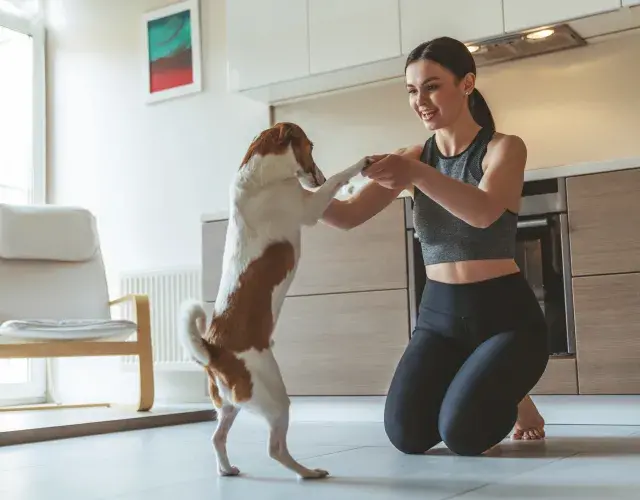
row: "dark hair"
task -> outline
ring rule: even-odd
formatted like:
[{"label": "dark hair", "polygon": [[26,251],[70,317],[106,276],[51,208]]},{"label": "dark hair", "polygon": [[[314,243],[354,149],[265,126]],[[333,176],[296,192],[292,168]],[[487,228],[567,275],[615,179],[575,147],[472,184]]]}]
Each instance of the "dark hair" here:
[{"label": "dark hair", "polygon": [[[460,80],[470,73],[476,75],[476,65],[473,56],[462,42],[449,37],[439,37],[421,44],[411,51],[406,61],[405,70],[412,63],[421,60],[430,60],[439,64],[453,73]],[[495,130],[495,123],[489,106],[480,92],[475,87],[469,98],[469,109],[474,120],[482,127]]]}]

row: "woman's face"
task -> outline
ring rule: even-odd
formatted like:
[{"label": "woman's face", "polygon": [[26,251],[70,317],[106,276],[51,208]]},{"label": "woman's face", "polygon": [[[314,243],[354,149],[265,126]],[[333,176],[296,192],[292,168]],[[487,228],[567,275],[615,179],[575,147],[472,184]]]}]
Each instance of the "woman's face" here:
[{"label": "woman's face", "polygon": [[469,75],[458,82],[454,74],[439,64],[429,60],[420,60],[412,63],[406,68],[406,85],[409,96],[410,105],[426,127],[430,130],[434,130],[452,125],[464,110],[468,109],[467,101],[468,97],[467,93],[473,91],[473,76]]}]

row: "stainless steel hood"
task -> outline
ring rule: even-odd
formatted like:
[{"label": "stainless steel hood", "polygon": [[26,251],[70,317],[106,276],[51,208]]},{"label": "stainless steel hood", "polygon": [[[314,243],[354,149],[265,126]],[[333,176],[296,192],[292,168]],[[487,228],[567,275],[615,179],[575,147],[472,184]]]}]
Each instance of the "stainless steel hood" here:
[{"label": "stainless steel hood", "polygon": [[469,48],[472,52],[477,66],[486,66],[549,53],[584,46],[587,42],[567,24],[562,24],[531,32],[511,34],[474,44],[469,44]]}]

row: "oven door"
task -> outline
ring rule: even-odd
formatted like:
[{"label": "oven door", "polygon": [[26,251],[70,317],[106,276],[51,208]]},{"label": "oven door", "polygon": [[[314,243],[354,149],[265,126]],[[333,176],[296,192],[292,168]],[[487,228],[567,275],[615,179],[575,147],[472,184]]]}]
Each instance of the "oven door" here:
[{"label": "oven door", "polygon": [[548,331],[548,347],[550,355],[565,355],[573,351],[573,344],[570,339],[573,333],[569,327],[568,316],[566,283],[570,276],[565,268],[563,226],[565,214],[549,214],[541,216],[519,219],[516,240],[516,262],[534,292],[547,323]]}]

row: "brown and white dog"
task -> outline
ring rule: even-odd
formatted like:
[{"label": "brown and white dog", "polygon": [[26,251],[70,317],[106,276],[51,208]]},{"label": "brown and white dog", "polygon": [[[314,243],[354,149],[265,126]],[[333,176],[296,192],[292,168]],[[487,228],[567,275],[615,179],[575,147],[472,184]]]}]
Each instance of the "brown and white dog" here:
[{"label": "brown and white dog", "polygon": [[[200,303],[191,301],[184,305],[180,328],[181,341],[192,358],[205,368],[208,375],[210,395],[219,414],[219,422],[212,438],[220,474],[226,476],[239,475],[239,470],[230,463],[226,449],[227,436],[240,407],[264,417],[270,427],[269,455],[302,478],[323,478],[329,474],[323,470],[312,470],[298,463],[289,453],[286,440],[289,423],[290,402],[279,368],[272,351],[272,335],[286,294],[295,273],[300,255],[302,226],[316,224],[338,191],[366,166],[365,159],[326,180],[316,165],[312,155],[313,144],[298,125],[290,123],[279,123],[261,133],[250,146],[232,184],[230,210],[222,267],[222,275],[210,325],[206,330],[206,315]],[[319,189],[310,192],[302,186]]]}]

